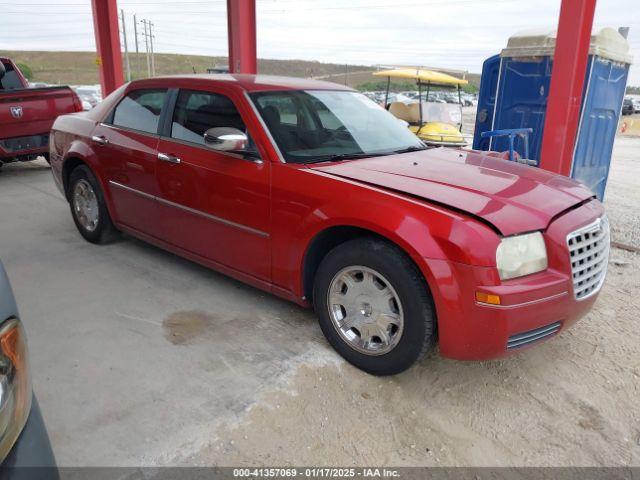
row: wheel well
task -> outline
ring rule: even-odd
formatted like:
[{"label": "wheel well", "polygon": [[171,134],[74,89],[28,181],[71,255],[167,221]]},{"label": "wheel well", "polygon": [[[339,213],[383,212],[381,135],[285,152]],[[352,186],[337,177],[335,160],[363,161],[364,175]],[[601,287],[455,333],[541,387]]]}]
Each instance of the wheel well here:
[{"label": "wheel well", "polygon": [[[398,245],[387,238],[373,231],[358,227],[348,226],[337,226],[326,229],[315,236],[306,252],[303,265],[303,292],[304,296],[308,301],[312,301],[313,291],[313,286],[316,273],[323,258],[334,248],[341,244],[354,239],[364,237],[372,237],[388,243],[394,246],[407,255],[408,259],[415,264],[415,263],[408,253]],[[416,266],[422,277],[426,288],[429,288],[428,284],[424,278],[418,266]]]},{"label": "wheel well", "polygon": [[82,165],[86,165],[86,163],[80,159],[75,157],[72,157],[67,159],[64,163],[62,171],[62,176],[63,186],[66,198],[69,199],[69,192],[68,188],[69,184],[69,180],[71,173],[77,166]]}]

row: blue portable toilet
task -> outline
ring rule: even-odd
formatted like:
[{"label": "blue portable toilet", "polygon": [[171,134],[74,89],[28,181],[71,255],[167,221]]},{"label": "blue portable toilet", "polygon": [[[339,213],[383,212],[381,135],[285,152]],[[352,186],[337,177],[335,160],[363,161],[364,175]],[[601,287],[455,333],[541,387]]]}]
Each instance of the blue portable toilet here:
[{"label": "blue portable toilet", "polygon": [[[529,158],[539,161],[556,38],[555,32],[530,30],[512,36],[501,54],[491,57],[484,62],[483,67],[473,145],[473,149],[503,151],[509,148],[507,138],[481,138],[481,133],[486,131],[517,128],[533,128],[529,141]],[[603,199],[610,163],[612,150],[632,59],[626,39],[613,28],[606,28],[592,35],[578,130],[571,172],[571,176],[589,186],[599,198]],[[523,142],[516,142],[516,150],[523,155]]]}]

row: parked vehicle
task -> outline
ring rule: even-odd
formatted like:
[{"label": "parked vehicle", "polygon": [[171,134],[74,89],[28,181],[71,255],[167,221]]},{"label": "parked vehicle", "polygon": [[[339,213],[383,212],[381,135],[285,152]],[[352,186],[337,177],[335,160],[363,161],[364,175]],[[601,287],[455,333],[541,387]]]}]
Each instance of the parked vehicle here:
[{"label": "parked vehicle", "polygon": [[[469,82],[440,72],[410,68],[379,71],[372,74],[376,76],[382,76],[387,78],[387,91],[385,106],[393,115],[409,124],[409,129],[428,145],[439,146],[466,146],[467,142],[462,134],[462,109],[461,86]],[[415,80],[418,87],[418,102],[402,102],[388,96],[391,78],[408,79]],[[431,90],[434,86],[441,88],[452,87],[457,89],[457,97],[449,93],[442,93],[436,96],[437,100],[432,100],[430,96]],[[424,103],[422,92],[426,87],[426,94]]]},{"label": "parked vehicle", "polygon": [[413,98],[403,93],[388,93],[390,94],[385,94],[385,98],[388,103],[396,103],[400,102],[406,105],[416,102]]},{"label": "parked vehicle", "polygon": [[102,96],[100,86],[90,85],[82,85],[74,87],[74,91],[80,96],[85,96],[90,97],[94,100],[96,104],[102,101]]},{"label": "parked vehicle", "polygon": [[632,97],[632,101],[633,105],[634,113],[639,113],[640,111],[640,98],[636,97]]},{"label": "parked vehicle", "polygon": [[80,98],[83,103],[83,110],[89,110],[97,105],[101,100],[102,102],[102,97],[99,88],[92,86],[76,86],[72,88],[74,91]]},{"label": "parked vehicle", "polygon": [[68,87],[29,88],[29,84],[15,64],[9,58],[0,58],[0,167],[7,162],[32,160],[43,154],[48,159],[49,132],[53,122],[58,115],[81,111],[83,106],[77,95]]},{"label": "parked vehicle", "polygon": [[3,366],[0,370],[0,459],[2,471],[2,478],[28,478],[19,470],[13,470],[12,467],[49,467],[38,471],[38,478],[54,479],[58,477],[55,461],[45,426],[36,397],[32,393],[26,337],[7,275],[0,261],[0,362]]},{"label": "parked vehicle", "polygon": [[623,99],[622,111],[622,115],[632,115],[635,111],[633,102],[631,98],[627,97]]},{"label": "parked vehicle", "polygon": [[364,371],[379,375],[399,373],[414,363],[438,340],[442,356],[460,359],[488,359],[510,354],[568,328],[591,308],[605,278],[610,232],[602,205],[587,188],[563,176],[498,158],[499,154],[428,147],[384,109],[357,92],[332,83],[257,75],[217,75],[156,78],[134,81],[118,89],[89,113],[58,117],[52,129],[51,157],[54,180],[68,202],[79,233],[91,243],[105,243],[123,231],[296,303],[315,307],[324,336],[343,357]]},{"label": "parked vehicle", "polygon": [[94,107],[99,103],[96,97],[84,91],[77,87],[72,87],[73,91],[77,94],[80,99],[82,103],[82,107],[83,111],[87,111],[92,109]]},{"label": "parked vehicle", "polygon": [[42,88],[51,86],[43,82],[28,82],[28,87],[31,88]]}]

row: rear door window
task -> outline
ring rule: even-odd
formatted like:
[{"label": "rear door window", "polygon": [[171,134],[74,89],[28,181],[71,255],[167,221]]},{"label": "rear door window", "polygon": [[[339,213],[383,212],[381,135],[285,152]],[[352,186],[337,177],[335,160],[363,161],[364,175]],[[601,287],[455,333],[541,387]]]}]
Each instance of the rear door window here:
[{"label": "rear door window", "polygon": [[158,126],[161,113],[167,92],[166,89],[143,89],[129,92],[117,106],[114,112],[112,124],[116,126],[128,128],[148,133],[156,134],[158,131]]}]

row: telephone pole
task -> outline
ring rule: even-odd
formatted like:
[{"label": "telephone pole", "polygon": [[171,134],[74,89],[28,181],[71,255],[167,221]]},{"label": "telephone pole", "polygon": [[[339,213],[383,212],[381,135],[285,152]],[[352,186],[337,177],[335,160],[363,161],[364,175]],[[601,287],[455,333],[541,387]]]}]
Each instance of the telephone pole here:
[{"label": "telephone pole", "polygon": [[136,58],[136,70],[139,75],[140,72],[140,62],[139,51],[138,40],[137,23],[136,14],[133,15],[134,29],[135,46]]},{"label": "telephone pole", "polygon": [[152,34],[153,23],[149,22],[148,21],[149,25],[150,49],[151,51],[151,76],[155,76],[155,58],[153,44],[154,35]]},{"label": "telephone pole", "polygon": [[145,18],[142,21],[144,28],[145,46],[146,50],[147,70],[147,76],[151,78],[151,66],[150,59],[148,31],[148,22]]},{"label": "telephone pole", "polygon": [[125,57],[126,77],[127,81],[131,81],[131,71],[129,55],[127,39],[127,36],[125,20],[124,10],[121,9],[121,18],[123,34],[124,47],[125,53]]}]

